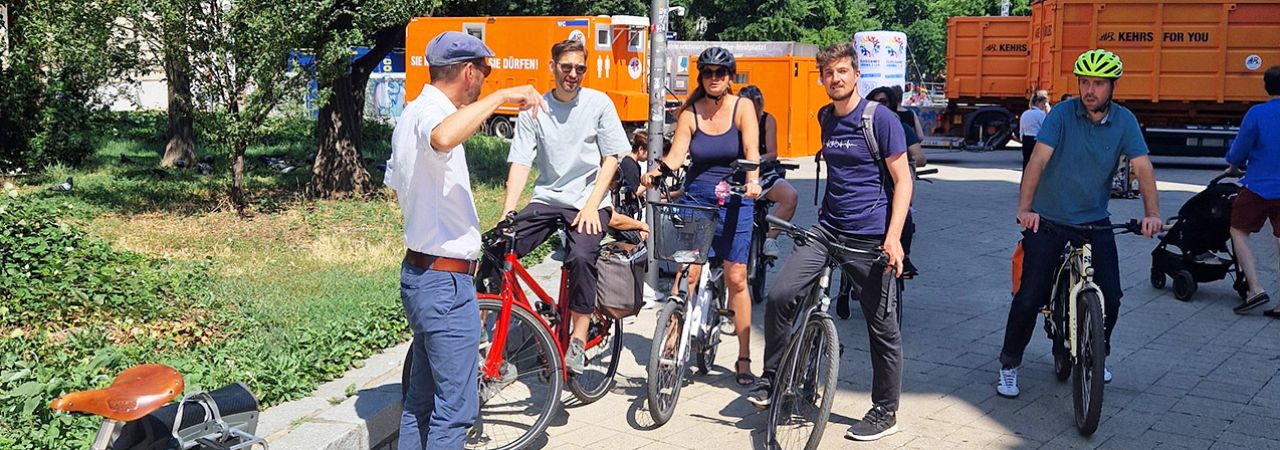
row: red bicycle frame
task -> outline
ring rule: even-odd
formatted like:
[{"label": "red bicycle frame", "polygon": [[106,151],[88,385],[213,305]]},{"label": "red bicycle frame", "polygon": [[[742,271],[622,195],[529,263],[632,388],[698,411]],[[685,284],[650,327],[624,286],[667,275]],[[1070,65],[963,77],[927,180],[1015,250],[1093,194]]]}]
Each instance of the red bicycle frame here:
[{"label": "red bicycle frame", "polygon": [[[514,252],[509,252],[504,258],[501,295],[481,294],[477,298],[502,301],[502,308],[496,323],[492,338],[492,349],[504,349],[508,334],[512,307],[519,307],[531,313],[554,337],[562,360],[569,344],[571,321],[571,312],[568,301],[567,268],[562,267],[561,271],[558,301],[552,299],[521,264]],[[502,351],[490,351],[484,362],[483,374],[486,380],[499,379],[504,356]],[[521,279],[541,302],[552,305],[556,322],[553,327],[530,303],[520,283]],[[600,344],[604,336],[589,337],[584,347],[588,349]],[[568,379],[568,371],[562,370],[562,376]]]}]

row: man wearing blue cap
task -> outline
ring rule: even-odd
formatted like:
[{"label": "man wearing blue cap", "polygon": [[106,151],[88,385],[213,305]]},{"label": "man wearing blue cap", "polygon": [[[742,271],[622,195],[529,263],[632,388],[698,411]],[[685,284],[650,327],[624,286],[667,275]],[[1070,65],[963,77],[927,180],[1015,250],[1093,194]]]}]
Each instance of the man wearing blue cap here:
[{"label": "man wearing blue cap", "polygon": [[481,246],[479,227],[463,144],[500,105],[510,103],[533,114],[545,106],[539,93],[529,85],[502,89],[479,100],[479,93],[490,70],[485,60],[494,55],[478,38],[459,32],[446,32],[432,39],[425,50],[431,81],[414,100],[406,106],[394,130],[391,159],[387,163],[385,183],[395,191],[405,218],[404,241],[407,248],[401,271],[401,299],[414,338],[411,345],[412,361],[401,420],[398,449],[463,449],[467,430],[473,425],[479,406],[476,378],[480,332],[480,317],[472,278]]}]

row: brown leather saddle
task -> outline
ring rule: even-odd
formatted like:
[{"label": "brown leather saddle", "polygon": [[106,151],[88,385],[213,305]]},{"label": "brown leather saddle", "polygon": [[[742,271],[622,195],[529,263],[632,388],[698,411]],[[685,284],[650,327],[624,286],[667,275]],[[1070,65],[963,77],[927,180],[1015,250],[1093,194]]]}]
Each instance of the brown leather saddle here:
[{"label": "brown leather saddle", "polygon": [[162,407],[182,392],[185,386],[183,376],[174,369],[164,365],[146,364],[133,367],[121,372],[108,388],[69,393],[51,402],[50,407],[57,411],[81,413],[95,415],[122,422],[130,422],[143,417]]}]

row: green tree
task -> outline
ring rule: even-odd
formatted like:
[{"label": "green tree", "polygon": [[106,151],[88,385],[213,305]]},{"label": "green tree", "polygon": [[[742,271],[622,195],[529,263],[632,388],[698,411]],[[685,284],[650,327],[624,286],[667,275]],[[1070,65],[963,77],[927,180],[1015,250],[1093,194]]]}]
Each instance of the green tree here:
[{"label": "green tree", "polygon": [[[313,196],[324,197],[349,193],[358,195],[371,191],[373,184],[361,154],[361,134],[366,88],[371,74],[376,67],[395,46],[403,45],[405,28],[412,17],[427,15],[439,4],[438,0],[320,0],[314,6],[321,9],[319,26],[310,47],[316,51],[316,73],[320,96],[317,129],[317,151],[312,180],[308,188]],[[353,61],[351,55],[352,46],[369,46],[371,51]]]},{"label": "green tree", "polygon": [[[855,32],[880,28],[880,21],[869,14],[871,7],[865,0],[768,0],[761,3],[743,16],[722,16],[724,28],[714,35],[721,40],[764,40],[785,41],[792,40],[824,46],[837,42],[850,41]],[[741,22],[731,24],[730,20]]]},{"label": "green tree", "polygon": [[244,188],[245,153],[249,145],[269,131],[268,116],[287,93],[294,92],[308,79],[292,71],[287,59],[290,51],[314,40],[313,34],[321,11],[299,2],[283,2],[267,0],[225,0],[212,2],[201,2],[194,11],[190,35],[186,36],[191,52],[195,97],[206,103],[219,136],[219,144],[230,152],[232,182],[229,193],[233,204],[242,217],[250,214]]},{"label": "green tree", "polygon": [[132,3],[127,18],[134,36],[150,51],[142,52],[143,71],[161,67],[165,76],[167,91],[167,113],[168,123],[165,149],[160,161],[159,167],[194,166],[197,159],[194,129],[194,101],[192,89],[192,70],[188,38],[192,33],[191,27],[197,6],[196,0],[139,0]]},{"label": "green tree", "polygon": [[9,18],[5,28],[9,39],[7,63],[0,67],[0,173],[18,169],[38,169],[55,162],[78,164],[91,154],[98,134],[93,117],[107,106],[97,90],[109,80],[123,78],[136,64],[137,43],[121,37],[116,20],[123,12],[123,4],[116,2],[31,2],[24,0],[7,1]]},{"label": "green tree", "polygon": [[458,0],[444,3],[441,7],[438,16],[491,16],[510,15],[533,16],[587,15],[635,15],[648,16],[650,2],[645,0],[600,0],[589,2],[577,0]]}]

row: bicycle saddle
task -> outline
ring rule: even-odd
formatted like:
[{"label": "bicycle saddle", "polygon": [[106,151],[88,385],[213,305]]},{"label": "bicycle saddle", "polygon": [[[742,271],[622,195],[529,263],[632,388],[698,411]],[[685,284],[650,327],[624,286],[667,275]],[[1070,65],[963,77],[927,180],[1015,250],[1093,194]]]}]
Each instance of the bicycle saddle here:
[{"label": "bicycle saddle", "polygon": [[66,412],[76,412],[100,416],[109,419],[124,422],[134,421],[155,411],[169,402],[183,391],[185,385],[182,375],[174,369],[164,365],[148,364],[131,367],[120,373],[106,389],[72,392],[52,401],[49,406],[55,410]]}]

